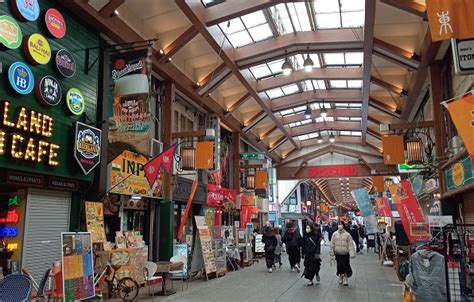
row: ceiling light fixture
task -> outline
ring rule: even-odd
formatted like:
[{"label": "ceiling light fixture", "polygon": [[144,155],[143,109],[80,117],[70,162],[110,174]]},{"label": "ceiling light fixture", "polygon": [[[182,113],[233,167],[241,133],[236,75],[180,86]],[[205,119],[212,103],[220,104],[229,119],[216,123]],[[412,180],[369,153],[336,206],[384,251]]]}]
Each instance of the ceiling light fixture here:
[{"label": "ceiling light fixture", "polygon": [[292,70],[292,66],[289,61],[287,55],[287,50],[285,50],[285,60],[283,64],[282,65],[282,71],[284,75],[288,75],[291,74]]},{"label": "ceiling light fixture", "polygon": [[331,134],[329,136],[329,141],[332,143],[336,142],[335,141],[335,136],[332,132],[331,130]]},{"label": "ceiling light fixture", "polygon": [[322,118],[326,118],[328,114],[328,112],[325,106],[324,101],[323,99],[322,105],[320,111],[320,115]]},{"label": "ceiling light fixture", "polygon": [[323,139],[320,132],[319,131],[317,141],[320,145],[323,141]]},{"label": "ceiling light fixture", "polygon": [[308,104],[304,113],[305,119],[310,119],[312,115],[312,113],[311,109],[309,105]]},{"label": "ceiling light fixture", "polygon": [[309,47],[307,47],[308,52],[307,55],[306,59],[305,59],[303,64],[305,72],[311,72],[313,68],[314,64],[313,60],[310,58],[309,51]]}]

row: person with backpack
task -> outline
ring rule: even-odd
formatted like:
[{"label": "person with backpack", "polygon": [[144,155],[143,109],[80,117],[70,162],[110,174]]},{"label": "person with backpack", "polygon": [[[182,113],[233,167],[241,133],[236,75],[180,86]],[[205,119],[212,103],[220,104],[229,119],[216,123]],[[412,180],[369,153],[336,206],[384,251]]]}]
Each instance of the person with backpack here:
[{"label": "person with backpack", "polygon": [[274,263],[275,253],[276,248],[278,244],[277,238],[273,232],[272,228],[270,226],[266,226],[265,231],[262,238],[262,242],[266,245],[264,247],[265,253],[266,265],[269,273],[272,273],[272,268]]},{"label": "person with backpack", "polygon": [[348,278],[350,278],[353,273],[350,264],[350,258],[355,258],[355,250],[353,240],[351,236],[345,229],[345,225],[343,221],[338,222],[338,229],[333,235],[331,239],[331,243],[330,254],[331,258],[336,260],[337,266],[337,270],[336,275],[339,276],[339,284],[346,286],[348,286]]},{"label": "person with backpack", "polygon": [[300,270],[299,265],[301,257],[301,234],[297,231],[296,226],[293,221],[286,224],[286,231],[282,239],[282,241],[286,246],[290,264],[291,270],[293,272],[296,270],[299,274]]},{"label": "person with backpack", "polygon": [[306,227],[305,232],[303,236],[302,243],[302,249],[304,256],[304,267],[305,265],[304,274],[305,278],[309,280],[307,285],[312,287],[314,278],[316,275],[316,282],[320,282],[320,278],[319,273],[321,265],[321,260],[320,256],[321,250],[321,245],[322,235],[319,226],[309,223]]}]

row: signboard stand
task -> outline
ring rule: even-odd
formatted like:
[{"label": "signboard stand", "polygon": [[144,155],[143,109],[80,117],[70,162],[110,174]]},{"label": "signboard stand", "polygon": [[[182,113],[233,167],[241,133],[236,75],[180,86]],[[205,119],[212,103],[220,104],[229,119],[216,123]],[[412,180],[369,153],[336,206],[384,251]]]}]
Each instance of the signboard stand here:
[{"label": "signboard stand", "polygon": [[217,278],[218,277],[216,265],[216,260],[212,238],[211,233],[208,226],[206,225],[204,216],[195,216],[195,218],[197,229],[196,243],[193,255],[192,266],[192,271],[196,271],[203,270],[206,276],[206,280],[209,280],[209,275],[215,273]]}]

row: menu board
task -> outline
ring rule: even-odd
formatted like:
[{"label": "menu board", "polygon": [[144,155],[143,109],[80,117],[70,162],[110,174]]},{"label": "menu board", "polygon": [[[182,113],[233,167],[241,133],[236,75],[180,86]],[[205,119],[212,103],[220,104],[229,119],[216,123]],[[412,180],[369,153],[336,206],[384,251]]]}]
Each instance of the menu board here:
[{"label": "menu board", "polygon": [[195,216],[196,224],[197,226],[199,239],[202,253],[204,262],[204,266],[207,274],[214,273],[217,271],[216,266],[216,259],[213,247],[212,237],[209,228],[206,224],[204,216]]},{"label": "menu board", "polygon": [[87,231],[91,233],[93,243],[104,243],[106,240],[104,225],[104,219],[103,204],[100,202],[87,202],[86,200],[85,205]]},{"label": "menu board", "polygon": [[71,232],[63,232],[61,235],[62,257],[63,278],[64,300],[66,302],[73,302],[93,298],[95,295],[94,280],[94,271],[91,232],[81,232],[77,233]]}]

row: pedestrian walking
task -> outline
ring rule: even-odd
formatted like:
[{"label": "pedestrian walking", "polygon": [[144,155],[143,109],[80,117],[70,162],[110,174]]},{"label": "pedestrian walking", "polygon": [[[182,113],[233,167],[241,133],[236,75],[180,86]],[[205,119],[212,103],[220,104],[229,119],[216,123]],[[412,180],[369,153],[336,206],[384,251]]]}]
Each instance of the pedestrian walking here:
[{"label": "pedestrian walking", "polygon": [[300,250],[301,242],[301,236],[299,232],[296,228],[296,226],[293,222],[289,222],[286,226],[286,231],[282,239],[282,242],[285,243],[289,259],[291,270],[292,272],[296,270],[299,274],[300,270],[299,265],[301,257],[301,248]]},{"label": "pedestrian walking", "polygon": [[362,251],[364,247],[364,240],[366,236],[365,227],[363,224],[359,226],[359,230],[360,250],[360,254],[362,254]]},{"label": "pedestrian walking", "polygon": [[274,262],[275,252],[277,244],[278,244],[277,239],[271,227],[267,226],[266,228],[265,226],[265,231],[262,238],[262,242],[265,244],[264,249],[265,253],[266,265],[269,273],[272,273],[272,269]]},{"label": "pedestrian walking", "polygon": [[339,276],[339,284],[343,284],[344,286],[348,286],[348,280],[352,275],[352,270],[350,264],[350,258],[355,258],[355,250],[352,237],[345,229],[344,222],[340,221],[338,224],[338,230],[332,235],[331,241],[330,256],[337,261],[337,270],[336,275]]},{"label": "pedestrian walking", "polygon": [[359,254],[361,253],[360,248],[360,241],[359,228],[357,224],[358,223],[354,223],[351,227],[350,229],[350,233],[355,245],[356,245],[356,250],[357,254]]},{"label": "pedestrian walking", "polygon": [[276,267],[277,262],[278,264],[280,269],[282,266],[281,258],[282,246],[282,238],[280,233],[280,229],[277,227],[274,228],[274,233],[277,240],[277,245],[275,251],[274,263],[274,267]]},{"label": "pedestrian walking", "polygon": [[320,282],[320,278],[319,273],[321,265],[321,257],[320,259],[322,234],[321,234],[319,226],[309,223],[306,227],[305,232],[303,236],[302,243],[302,249],[304,256],[304,267],[305,265],[304,274],[305,278],[308,279],[308,286],[312,286],[314,277],[316,276],[316,282]]},{"label": "pedestrian walking", "polygon": [[329,228],[328,235],[328,239],[330,243],[333,233],[337,231],[337,224],[334,220],[331,224],[331,226]]}]

